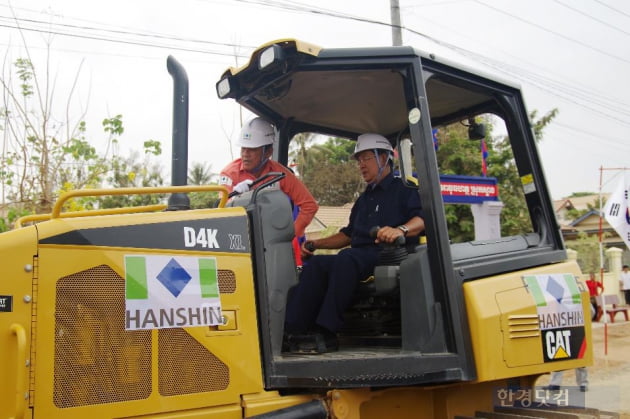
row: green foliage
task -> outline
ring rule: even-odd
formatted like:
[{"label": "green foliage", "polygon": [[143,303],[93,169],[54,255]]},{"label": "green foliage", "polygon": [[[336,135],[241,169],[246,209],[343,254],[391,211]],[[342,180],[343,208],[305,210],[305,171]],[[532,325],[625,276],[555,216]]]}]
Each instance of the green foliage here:
[{"label": "green foliage", "polygon": [[[129,157],[125,158],[115,156],[111,163],[111,169],[108,173],[106,181],[111,187],[116,188],[147,187],[157,187],[163,184],[162,172],[159,164],[151,162],[146,156],[144,160],[140,160],[138,152],[132,152]],[[130,206],[138,206],[158,204],[165,201],[165,194],[154,194],[152,195],[118,195],[106,196],[98,199],[100,208],[112,208]]]},{"label": "green foliage", "polygon": [[10,230],[12,226],[18,218],[32,214],[27,211],[20,208],[12,207],[8,209],[6,218],[0,217],[0,233],[6,231]]},{"label": "green foliage", "polygon": [[587,196],[594,195],[597,193],[591,192],[573,192],[569,197],[570,198]]},{"label": "green foliage", "polygon": [[34,92],[33,88],[32,83],[34,76],[34,69],[30,59],[18,58],[15,63],[16,72],[21,83],[20,85],[21,89],[21,95],[25,98],[32,96]]},{"label": "green foliage", "polygon": [[314,144],[307,148],[307,144],[315,138],[301,134],[296,137],[298,141],[298,146],[295,154],[299,173],[303,181],[320,205],[331,206],[340,206],[354,201],[360,192],[365,186],[359,172],[356,167],[356,163],[352,157],[354,149],[354,141],[340,138],[329,138],[322,144]]},{"label": "green foliage", "polygon": [[[440,174],[447,174],[477,176],[481,174],[482,165],[480,141],[468,139],[468,127],[460,123],[456,123],[444,127],[440,127],[437,134],[439,147],[436,153],[439,166]],[[474,240],[474,219],[469,205],[449,204],[445,206],[445,215],[449,231],[449,239],[455,243]],[[488,137],[491,132],[489,121],[485,121],[488,126]],[[492,144],[488,144],[489,155],[491,155]]]},{"label": "green foliage", "polygon": [[[583,273],[584,272],[599,272],[600,261],[599,238],[597,235],[589,235],[584,232],[579,232],[576,240],[569,241],[566,243],[567,247],[577,251],[578,257],[577,261]],[[610,234],[604,233],[604,237]]]},{"label": "green foliage", "polygon": [[305,184],[316,199],[320,205],[331,206],[340,206],[354,201],[365,187],[365,184],[362,179],[354,161],[350,161],[337,163],[333,161],[326,160],[320,163],[317,169],[312,171],[303,179]]},{"label": "green foliage", "polygon": [[[491,116],[482,118],[487,127],[486,146],[488,151],[487,164],[487,176],[497,178],[500,199],[504,205],[501,214],[501,236],[507,236],[521,234],[534,230],[527,207],[519,173],[515,164],[509,137],[492,138],[492,121]],[[459,123],[440,128],[438,135],[439,146],[437,154],[441,174],[451,174],[477,176],[481,173],[481,156],[480,141],[473,141],[468,139],[467,126]],[[468,207],[463,205],[446,205],[445,209],[450,238],[453,243],[474,240],[474,222],[472,214]],[[545,126],[556,116],[558,111],[554,109],[536,121],[536,111],[532,112],[530,116],[533,123],[533,131],[537,141],[541,140]]]},{"label": "green foliage", "polygon": [[537,110],[531,111],[530,115],[530,120],[533,121],[532,128],[536,141],[542,141],[543,137],[544,128],[558,115],[559,111],[556,107],[537,120]]},{"label": "green foliage", "polygon": [[[195,162],[189,170],[188,177],[188,183],[192,185],[204,185],[211,184],[216,174],[212,172],[212,167],[203,163]],[[190,205],[192,209],[212,208],[217,206],[218,201],[220,198],[219,193],[215,192],[197,192],[197,193],[189,193]]]},{"label": "green foliage", "polygon": [[[105,152],[99,153],[91,140],[86,138],[86,125],[83,120],[73,121],[67,117],[73,90],[68,97],[68,104],[62,111],[66,116],[65,120],[56,116],[52,104],[56,103],[52,95],[55,91],[54,86],[48,85],[48,76],[40,81],[30,60],[21,58],[16,60],[12,68],[4,69],[0,79],[2,85],[4,102],[0,107],[4,131],[2,151],[0,158],[0,180],[2,184],[1,204],[6,216],[0,219],[0,229],[7,229],[20,215],[49,213],[59,194],[70,189],[95,188],[105,185],[117,187],[132,186],[156,186],[162,184],[161,169],[150,161],[150,157],[161,155],[161,144],[151,139],[144,143],[146,158],[141,162],[136,152],[125,160],[112,151],[124,132],[122,115],[104,119],[102,125],[107,138]],[[79,210],[97,208],[102,205],[141,205],[161,199],[157,197],[147,199],[122,197],[110,200],[85,197],[69,201],[64,210]]]},{"label": "green foliage", "polygon": [[103,128],[105,132],[110,134],[112,137],[116,137],[122,135],[124,131],[122,120],[122,115],[119,114],[111,118],[105,118],[102,122]]},{"label": "green foliage", "polygon": [[327,157],[327,161],[331,163],[345,163],[349,161],[354,162],[353,157],[355,145],[355,142],[346,139],[334,137],[336,138],[330,138],[321,146],[322,153]]},{"label": "green foliage", "polygon": [[439,129],[437,134],[439,146],[436,153],[441,174],[451,174],[477,176],[481,175],[481,164],[480,141],[468,140],[468,127],[462,124],[456,123]]},{"label": "green foliage", "polygon": [[[566,215],[567,219],[576,220],[592,211],[599,211],[600,206],[599,199],[594,199],[591,203],[587,203],[587,207],[583,209],[572,208],[567,210]],[[602,200],[602,208],[605,204],[605,200]]]},{"label": "green foliage", "polygon": [[155,156],[159,156],[162,152],[161,143],[157,141],[153,140],[148,140],[143,143],[145,154],[151,154]]}]

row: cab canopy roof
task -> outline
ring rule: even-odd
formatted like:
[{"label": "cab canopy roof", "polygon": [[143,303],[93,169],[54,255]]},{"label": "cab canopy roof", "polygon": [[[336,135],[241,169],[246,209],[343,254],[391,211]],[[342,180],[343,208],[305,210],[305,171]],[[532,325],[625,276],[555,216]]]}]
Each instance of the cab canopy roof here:
[{"label": "cab canopy roof", "polygon": [[[424,78],[433,126],[457,121],[484,112],[500,113],[495,100],[485,91],[462,87],[448,78],[450,74],[468,73],[481,84],[490,83],[502,84],[507,88],[515,88],[437,61],[411,47],[351,48],[325,49],[295,40],[280,40],[265,45],[256,50],[247,64],[242,67],[228,69],[217,84],[217,92],[220,98],[233,98],[247,108],[277,123],[290,123],[294,132],[309,131],[339,135],[343,133],[351,139],[364,132],[376,132],[391,138],[408,127],[408,113],[414,100],[410,95],[414,91],[411,80]],[[418,72],[415,78],[408,77],[409,72]]]}]

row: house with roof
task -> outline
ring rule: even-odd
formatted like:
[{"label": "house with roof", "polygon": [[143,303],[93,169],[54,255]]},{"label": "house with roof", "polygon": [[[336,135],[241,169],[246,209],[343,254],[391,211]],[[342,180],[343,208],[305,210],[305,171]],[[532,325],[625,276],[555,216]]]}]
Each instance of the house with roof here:
[{"label": "house with roof", "polygon": [[[623,240],[618,234],[609,224],[599,210],[599,195],[594,194],[585,196],[566,198],[554,201],[554,207],[556,216],[561,229],[562,236],[570,249],[572,240],[576,240],[581,232],[591,237],[599,237],[601,228],[603,249],[604,250],[614,247],[623,250],[622,260],[627,264],[630,259],[630,251]],[[571,217],[571,210],[578,210],[587,211],[577,218]],[[611,194],[602,194],[602,203],[605,203]]]},{"label": "house with roof", "polygon": [[[599,208],[599,200],[600,198],[598,194],[592,194],[583,196],[566,198],[554,201],[553,205],[557,220],[561,226],[570,224],[576,218],[570,216],[571,211],[576,210],[585,210],[591,208]],[[605,192],[602,196],[602,203],[606,201],[611,194]]]},{"label": "house with roof", "polygon": [[347,225],[349,220],[352,204],[347,204],[340,207],[330,206],[320,206],[314,218],[306,229],[306,235],[308,239],[318,239],[332,234],[336,232],[341,228]]}]

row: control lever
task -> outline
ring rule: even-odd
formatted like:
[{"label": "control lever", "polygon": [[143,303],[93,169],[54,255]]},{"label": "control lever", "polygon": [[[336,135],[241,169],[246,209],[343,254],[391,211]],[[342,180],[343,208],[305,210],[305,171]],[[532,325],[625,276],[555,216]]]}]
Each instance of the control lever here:
[{"label": "control lever", "polygon": [[[402,235],[397,237],[395,241],[391,243],[383,243],[386,245],[397,247],[403,246],[406,244],[406,240],[404,236],[405,235]],[[382,227],[378,226],[372,226],[374,227],[370,228],[369,233],[370,237],[375,238],[377,237],[378,230]]]}]

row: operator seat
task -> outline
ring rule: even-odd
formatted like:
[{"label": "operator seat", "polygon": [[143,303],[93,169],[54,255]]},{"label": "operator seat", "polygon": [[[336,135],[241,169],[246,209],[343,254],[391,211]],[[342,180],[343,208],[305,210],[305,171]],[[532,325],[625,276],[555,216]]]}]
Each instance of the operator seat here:
[{"label": "operator seat", "polygon": [[[258,306],[262,329],[261,338],[264,345],[271,345],[272,353],[280,355],[283,332],[287,297],[289,289],[296,285],[298,276],[295,261],[292,242],[295,236],[291,204],[286,195],[279,189],[272,189],[263,187],[234,197],[226,206],[233,207],[241,206],[246,209],[250,225],[249,229],[254,275],[258,296],[266,296],[266,299],[258,299]],[[270,332],[263,332],[266,326]]]}]

